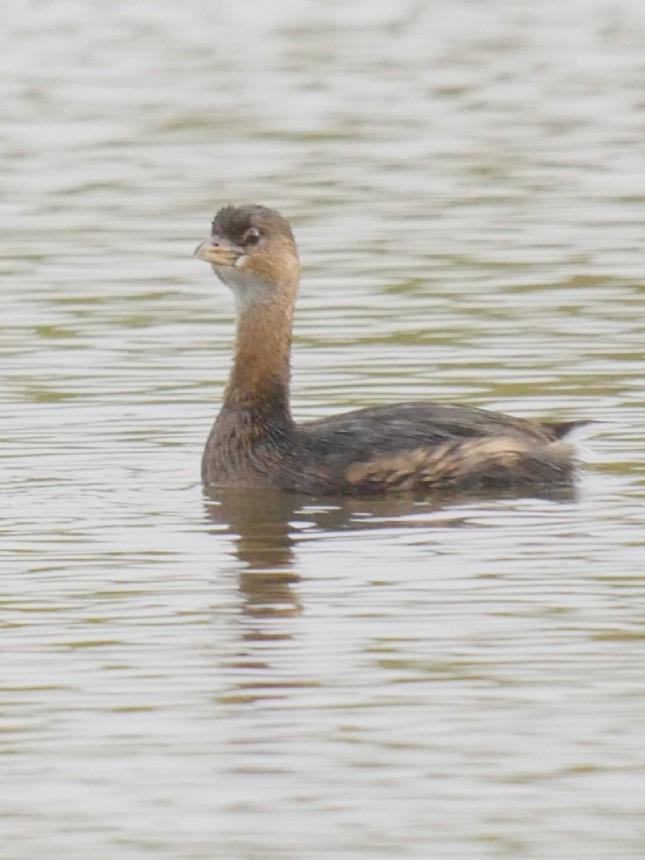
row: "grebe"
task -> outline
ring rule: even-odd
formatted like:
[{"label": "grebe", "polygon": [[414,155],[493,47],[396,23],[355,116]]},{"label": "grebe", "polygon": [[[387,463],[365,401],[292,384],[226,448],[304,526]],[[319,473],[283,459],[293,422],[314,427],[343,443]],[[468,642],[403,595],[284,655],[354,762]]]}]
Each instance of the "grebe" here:
[{"label": "grebe", "polygon": [[370,494],[392,492],[428,493],[437,490],[464,490],[541,488],[570,483],[575,467],[575,447],[564,437],[583,422],[556,423],[526,420],[473,407],[427,402],[410,402],[362,409],[298,425],[291,417],[289,401],[289,366],[293,309],[298,288],[300,268],[297,248],[289,222],[275,210],[258,205],[222,207],[212,222],[212,235],[197,247],[196,256],[209,263],[217,276],[234,293],[237,313],[236,354],[221,409],[206,443],[202,463],[203,484],[213,487],[274,488],[310,494]]}]

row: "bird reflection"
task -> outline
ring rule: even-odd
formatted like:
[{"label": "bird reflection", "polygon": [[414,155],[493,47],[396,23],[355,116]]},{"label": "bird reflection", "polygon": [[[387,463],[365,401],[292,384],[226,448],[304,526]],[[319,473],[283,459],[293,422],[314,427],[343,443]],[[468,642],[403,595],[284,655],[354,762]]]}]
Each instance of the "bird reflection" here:
[{"label": "bird reflection", "polygon": [[[271,489],[222,488],[208,490],[206,508],[209,519],[220,526],[225,526],[234,535],[237,557],[248,572],[263,572],[282,573],[284,582],[298,580],[292,569],[295,563],[297,544],[309,536],[348,530],[355,531],[402,526],[409,528],[414,525],[430,530],[435,523],[457,527],[467,524],[472,517],[472,502],[487,502],[487,496],[481,493],[445,493],[429,498],[419,499],[412,496],[323,497],[319,498]],[[575,488],[562,487],[532,496],[557,501],[572,501],[575,497]],[[489,498],[499,501],[504,498],[498,492]],[[507,498],[519,498],[518,493],[508,492]]]},{"label": "bird reflection", "polygon": [[235,538],[237,558],[251,570],[266,568],[281,569],[290,567],[293,561],[293,541],[291,521],[298,506],[294,496],[277,490],[227,488],[209,491],[205,506],[210,519],[219,525],[226,525]]},{"label": "bird reflection", "polygon": [[437,504],[415,502],[414,498],[380,497],[370,498],[326,497],[321,499],[272,489],[252,489],[226,488],[208,491],[206,506],[209,519],[216,524],[226,526],[234,536],[237,557],[249,573],[266,571],[287,573],[295,564],[296,547],[306,534],[367,529],[395,523],[397,519],[413,513],[437,509]]},{"label": "bird reflection", "polygon": [[[228,702],[252,702],[291,696],[295,688],[315,686],[316,679],[293,671],[292,664],[285,665],[285,656],[299,650],[298,628],[289,621],[303,612],[299,591],[298,554],[305,542],[328,539],[341,532],[380,529],[420,528],[426,533],[430,545],[433,527],[462,529],[476,523],[487,499],[465,495],[420,500],[408,497],[348,498],[315,498],[266,489],[227,489],[209,490],[205,503],[208,518],[220,535],[224,529],[233,537],[235,555],[242,568],[237,573],[242,612],[236,624],[237,640],[226,668],[233,671],[230,690],[220,698]],[[575,493],[561,491],[547,498],[558,501],[571,501]],[[501,501],[496,493],[495,505]]]},{"label": "bird reflection", "polygon": [[289,615],[298,614],[301,610],[297,594],[293,587],[299,578],[292,568],[294,560],[294,541],[292,523],[296,506],[293,498],[287,494],[276,490],[257,490],[229,488],[210,492],[205,502],[208,519],[220,526],[225,526],[234,537],[236,557],[244,566],[239,575],[239,589],[245,600],[244,613],[251,617]]}]

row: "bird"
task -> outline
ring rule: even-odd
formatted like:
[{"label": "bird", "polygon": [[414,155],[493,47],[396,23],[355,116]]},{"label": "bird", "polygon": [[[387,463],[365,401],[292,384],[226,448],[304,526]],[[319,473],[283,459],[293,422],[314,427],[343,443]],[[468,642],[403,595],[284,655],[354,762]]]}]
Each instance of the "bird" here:
[{"label": "bird", "polygon": [[258,204],[222,206],[212,221],[211,235],[198,245],[194,255],[210,264],[215,275],[233,292],[236,308],[236,351],[221,407],[205,445],[202,460],[202,481],[206,488],[268,488],[312,495],[377,495],[395,493],[427,495],[444,491],[500,491],[537,490],[571,484],[579,458],[570,433],[586,421],[558,422],[526,419],[467,405],[419,401],[366,407],[303,423],[295,423],[290,408],[290,361],[293,315],[300,277],[299,253],[289,221],[274,209]]}]

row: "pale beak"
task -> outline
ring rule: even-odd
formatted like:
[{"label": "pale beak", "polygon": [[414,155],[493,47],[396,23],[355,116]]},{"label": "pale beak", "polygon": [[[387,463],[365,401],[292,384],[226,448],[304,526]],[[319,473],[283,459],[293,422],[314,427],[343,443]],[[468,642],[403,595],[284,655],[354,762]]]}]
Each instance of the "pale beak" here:
[{"label": "pale beak", "polygon": [[198,258],[212,265],[221,266],[234,266],[239,258],[244,254],[244,250],[239,246],[232,242],[224,238],[217,236],[211,236],[198,245],[194,253]]}]

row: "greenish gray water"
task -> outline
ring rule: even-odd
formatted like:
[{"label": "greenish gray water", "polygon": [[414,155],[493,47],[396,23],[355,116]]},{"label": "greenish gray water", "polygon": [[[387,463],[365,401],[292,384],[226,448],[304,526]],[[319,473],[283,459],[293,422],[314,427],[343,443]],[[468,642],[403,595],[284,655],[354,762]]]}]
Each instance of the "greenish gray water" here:
[{"label": "greenish gray water", "polygon": [[[2,423],[0,746],[0,855],[13,858],[324,858],[642,858],[645,852],[645,448],[644,295],[645,201],[645,8],[636,0],[527,4],[482,2],[205,2],[26,0],[1,6],[0,220],[3,234]],[[358,405],[422,398],[467,402],[529,416],[600,420],[573,498],[342,501],[231,492],[205,500],[198,479],[200,454],[228,371],[233,334],[231,296],[191,254],[218,206],[229,201],[263,201],[292,217],[306,270],[296,319],[293,392],[295,415],[308,419]]]}]

